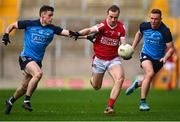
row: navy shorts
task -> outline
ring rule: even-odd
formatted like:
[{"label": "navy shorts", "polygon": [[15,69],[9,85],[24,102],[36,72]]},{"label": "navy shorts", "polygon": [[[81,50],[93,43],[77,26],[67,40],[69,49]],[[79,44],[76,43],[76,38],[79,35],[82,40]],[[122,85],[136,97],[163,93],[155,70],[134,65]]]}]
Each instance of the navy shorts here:
[{"label": "navy shorts", "polygon": [[[158,61],[160,60],[155,60],[153,59],[149,56],[147,54],[141,53],[140,56],[140,60],[141,64],[144,60],[150,60],[152,63],[154,72],[157,73],[163,66],[163,62]],[[141,66],[142,68],[142,65]]]},{"label": "navy shorts", "polygon": [[[23,70],[24,70],[26,66],[29,62],[34,61],[32,58],[24,56],[19,56],[19,61],[20,69]],[[42,63],[41,62],[37,62],[35,61],[41,69],[42,66]]]}]

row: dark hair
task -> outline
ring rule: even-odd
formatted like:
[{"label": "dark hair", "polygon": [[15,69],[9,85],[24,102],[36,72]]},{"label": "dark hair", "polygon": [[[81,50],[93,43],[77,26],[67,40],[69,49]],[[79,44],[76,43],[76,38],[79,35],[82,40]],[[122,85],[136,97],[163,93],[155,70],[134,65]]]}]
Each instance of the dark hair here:
[{"label": "dark hair", "polygon": [[118,11],[119,14],[120,12],[120,8],[116,5],[112,5],[109,9],[108,7],[107,13],[110,11],[114,12]]},{"label": "dark hair", "polygon": [[40,17],[42,12],[50,11],[54,12],[54,8],[50,6],[46,5],[44,5],[40,8],[39,13],[39,15]]},{"label": "dark hair", "polygon": [[162,13],[160,9],[152,9],[151,12],[153,14],[159,14],[161,18]]}]

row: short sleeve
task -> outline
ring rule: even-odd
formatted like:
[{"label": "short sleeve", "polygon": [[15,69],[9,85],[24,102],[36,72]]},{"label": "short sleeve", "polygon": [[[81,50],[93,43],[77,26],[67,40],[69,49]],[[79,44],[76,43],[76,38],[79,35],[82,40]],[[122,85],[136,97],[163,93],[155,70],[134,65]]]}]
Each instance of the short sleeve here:
[{"label": "short sleeve", "polygon": [[58,26],[54,26],[54,32],[55,34],[60,35],[63,30],[64,29]]},{"label": "short sleeve", "polygon": [[144,27],[144,23],[142,23],[139,25],[139,29],[141,33],[143,33]]},{"label": "short sleeve", "polygon": [[173,41],[172,35],[169,29],[169,27],[165,32],[164,36],[166,43]]},{"label": "short sleeve", "polygon": [[152,28],[151,27],[150,22],[143,22],[139,25],[139,29],[142,34],[144,30]]},{"label": "short sleeve", "polygon": [[104,31],[105,29],[104,23],[99,23],[101,24],[97,24],[97,30],[100,32]]},{"label": "short sleeve", "polygon": [[121,35],[121,37],[125,37],[126,35],[126,29],[124,25],[123,24]]},{"label": "short sleeve", "polygon": [[18,29],[25,29],[29,24],[30,26],[30,21],[28,20],[20,20],[22,21],[18,21]]}]

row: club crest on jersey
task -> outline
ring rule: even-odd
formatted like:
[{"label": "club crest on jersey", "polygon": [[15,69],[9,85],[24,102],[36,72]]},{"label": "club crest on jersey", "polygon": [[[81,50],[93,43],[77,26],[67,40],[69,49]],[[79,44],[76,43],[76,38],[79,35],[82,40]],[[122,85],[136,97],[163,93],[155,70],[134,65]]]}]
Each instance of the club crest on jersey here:
[{"label": "club crest on jersey", "polygon": [[114,33],[114,31],[108,31],[111,33],[111,37]]},{"label": "club crest on jersey", "polygon": [[118,36],[121,36],[121,32],[118,32]]}]

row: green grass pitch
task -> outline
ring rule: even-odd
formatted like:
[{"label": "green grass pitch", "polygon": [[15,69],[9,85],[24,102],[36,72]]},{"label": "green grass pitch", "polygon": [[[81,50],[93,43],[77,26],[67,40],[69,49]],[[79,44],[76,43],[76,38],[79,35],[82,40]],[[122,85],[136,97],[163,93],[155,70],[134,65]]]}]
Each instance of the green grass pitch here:
[{"label": "green grass pitch", "polygon": [[116,113],[113,115],[104,115],[103,112],[106,106],[109,97],[110,89],[102,89],[98,91],[91,90],[75,90],[53,89],[38,89],[33,95],[32,100],[31,98],[33,108],[32,112],[25,111],[21,106],[23,101],[23,97],[18,100],[14,105],[12,111],[10,115],[4,115],[4,102],[9,96],[13,94],[14,90],[0,90],[0,121],[10,121],[8,120],[17,121],[24,121],[28,120],[35,121],[56,121],[60,120],[67,121],[117,121],[121,120],[124,121],[136,121],[134,120],[141,121],[162,121],[166,120],[167,121],[180,120],[180,90],[164,91],[166,90],[150,90],[147,102],[150,104],[151,110],[147,112],[143,112],[139,111],[138,107],[139,103],[139,96],[140,91],[139,89],[134,93],[130,96],[125,96],[125,92],[123,89],[120,95],[116,102],[115,107],[114,106]]}]

